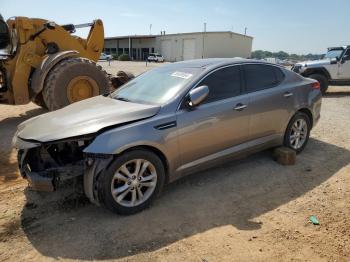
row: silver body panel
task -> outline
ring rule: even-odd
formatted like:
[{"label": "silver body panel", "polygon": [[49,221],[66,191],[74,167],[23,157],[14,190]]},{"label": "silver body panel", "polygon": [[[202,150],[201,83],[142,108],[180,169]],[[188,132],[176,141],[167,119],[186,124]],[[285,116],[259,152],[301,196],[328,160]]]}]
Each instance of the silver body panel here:
[{"label": "silver body panel", "polygon": [[130,103],[109,98],[110,97],[99,96],[75,103],[65,108],[37,116],[19,124],[17,136],[29,140],[33,140],[42,142],[46,142],[95,133],[103,128],[110,126],[133,121],[153,116],[159,111],[160,106],[155,106]]}]

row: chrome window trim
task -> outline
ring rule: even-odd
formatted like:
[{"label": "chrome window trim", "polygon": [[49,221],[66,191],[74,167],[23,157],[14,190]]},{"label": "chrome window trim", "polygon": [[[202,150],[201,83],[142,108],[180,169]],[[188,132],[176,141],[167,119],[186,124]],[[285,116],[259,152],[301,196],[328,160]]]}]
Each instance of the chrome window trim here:
[{"label": "chrome window trim", "polygon": [[[279,69],[282,72],[283,76],[283,80],[279,82],[279,83],[272,87],[252,92],[246,92],[245,75],[244,69],[242,68],[240,69],[241,85],[241,94],[237,96],[235,96],[229,97],[231,98],[249,94],[256,92],[263,91],[272,88],[276,87],[284,81],[286,77],[285,73],[283,71],[284,68],[278,65],[262,62],[242,62],[240,63],[232,64],[221,66],[212,70],[205,75],[196,82],[186,93],[181,99],[177,107],[176,112],[181,110],[181,106],[183,103],[189,92],[197,87],[202,80],[210,75],[215,72],[222,69],[229,67],[239,66],[250,65],[265,65],[275,67]],[[207,104],[209,104],[214,103],[221,100],[216,100],[218,101],[213,101]],[[225,98],[225,99],[229,99],[230,98]],[[243,74],[243,78],[242,80],[242,76]]]}]

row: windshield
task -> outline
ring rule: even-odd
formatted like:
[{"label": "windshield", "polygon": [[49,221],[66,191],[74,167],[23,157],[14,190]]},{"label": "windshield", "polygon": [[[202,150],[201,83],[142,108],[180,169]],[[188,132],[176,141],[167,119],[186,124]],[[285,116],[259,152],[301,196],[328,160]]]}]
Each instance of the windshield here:
[{"label": "windshield", "polygon": [[172,66],[163,66],[147,72],[135,78],[116,91],[112,93],[111,98],[132,102],[150,104],[164,104],[174,98],[183,87],[199,72],[200,68],[175,68]]},{"label": "windshield", "polygon": [[325,58],[326,58],[330,59],[335,58],[339,59],[342,53],[343,53],[343,49],[338,49],[336,50],[330,50],[326,53]]}]

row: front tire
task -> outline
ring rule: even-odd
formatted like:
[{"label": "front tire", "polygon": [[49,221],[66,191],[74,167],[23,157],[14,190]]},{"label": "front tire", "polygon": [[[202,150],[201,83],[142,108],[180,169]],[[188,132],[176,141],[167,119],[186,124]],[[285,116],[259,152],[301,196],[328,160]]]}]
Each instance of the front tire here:
[{"label": "front tire", "polygon": [[292,149],[298,153],[302,152],[306,145],[309,139],[311,127],[311,123],[309,117],[309,116],[302,112],[297,112],[292,118],[289,123],[286,130],[284,138],[284,146],[288,147]]},{"label": "front tire", "polygon": [[329,82],[328,84],[328,80],[324,75],[318,74],[313,74],[308,77],[318,81],[320,83],[320,87],[322,94],[325,94],[328,88]]},{"label": "front tire", "polygon": [[96,63],[86,58],[68,58],[58,63],[49,73],[44,83],[44,87],[42,93],[44,102],[50,111],[59,109],[75,102],[95,96],[106,93],[110,91],[110,85],[108,77],[105,71],[103,71],[101,67],[96,65]]},{"label": "front tire", "polygon": [[144,150],[132,150],[117,157],[101,176],[98,181],[98,197],[101,202],[106,207],[113,212],[123,215],[130,215],[141,211],[149,206],[161,191],[164,185],[165,179],[165,172],[163,163],[157,155],[150,151]]},{"label": "front tire", "polygon": [[43,98],[42,93],[39,93],[35,98],[33,101],[33,103],[34,103],[39,106],[45,109],[48,109],[45,103]]}]

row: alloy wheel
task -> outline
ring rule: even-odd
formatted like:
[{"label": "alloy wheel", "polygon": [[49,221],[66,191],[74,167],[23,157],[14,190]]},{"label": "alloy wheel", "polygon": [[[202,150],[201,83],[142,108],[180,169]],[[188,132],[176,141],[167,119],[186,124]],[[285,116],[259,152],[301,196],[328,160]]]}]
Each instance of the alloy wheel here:
[{"label": "alloy wheel", "polygon": [[125,163],[121,166],[118,169],[114,174],[111,184],[111,192],[114,199],[117,203],[125,207],[134,207],[139,205],[143,203],[149,199],[156,187],[157,183],[157,173],[156,169],[152,163],[144,159],[134,159]]},{"label": "alloy wheel", "polygon": [[308,130],[308,126],[305,120],[301,118],[297,118],[299,119],[296,119],[291,128],[289,138],[291,147],[296,150],[301,148],[304,144],[307,139]]}]

